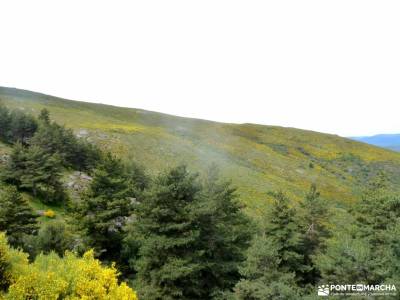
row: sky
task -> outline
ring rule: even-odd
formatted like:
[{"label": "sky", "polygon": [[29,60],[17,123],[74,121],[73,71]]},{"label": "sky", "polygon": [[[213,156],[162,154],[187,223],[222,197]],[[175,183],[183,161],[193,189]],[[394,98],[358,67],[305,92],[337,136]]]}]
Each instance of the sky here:
[{"label": "sky", "polygon": [[380,133],[400,133],[400,1],[339,0],[331,1],[295,1],[210,0],[113,1],[38,0],[32,1],[0,0],[0,85],[36,91],[65,98],[152,110],[182,116],[236,123],[253,123],[294,127],[347,136],[370,135]]}]

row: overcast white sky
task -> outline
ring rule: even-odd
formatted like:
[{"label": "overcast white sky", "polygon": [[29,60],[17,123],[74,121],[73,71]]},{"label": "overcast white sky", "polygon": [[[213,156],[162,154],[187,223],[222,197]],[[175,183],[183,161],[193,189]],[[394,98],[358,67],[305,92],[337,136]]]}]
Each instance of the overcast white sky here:
[{"label": "overcast white sky", "polygon": [[71,1],[33,1],[1,0],[0,5],[0,85],[33,90],[66,98],[153,110],[177,115],[229,122],[246,122],[296,127],[347,136],[400,132],[400,1],[337,0],[333,1],[265,1],[235,0],[129,1]]}]

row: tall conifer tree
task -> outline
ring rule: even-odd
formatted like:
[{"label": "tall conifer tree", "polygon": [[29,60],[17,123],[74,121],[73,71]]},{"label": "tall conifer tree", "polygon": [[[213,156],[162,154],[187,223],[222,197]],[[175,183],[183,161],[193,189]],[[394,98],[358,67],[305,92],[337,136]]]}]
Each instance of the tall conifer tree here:
[{"label": "tall conifer tree", "polygon": [[202,271],[198,280],[203,292],[202,298],[207,299],[232,289],[240,277],[239,270],[239,265],[245,260],[245,250],[248,248],[252,234],[250,219],[243,213],[243,205],[239,204],[237,197],[236,190],[229,181],[225,181],[220,178],[218,168],[214,164],[208,171],[207,175],[204,181],[201,197],[196,212],[199,217],[200,233],[199,247],[203,249],[204,253],[201,258]]},{"label": "tall conifer tree", "polygon": [[197,247],[200,233],[198,225],[198,219],[194,211],[199,194],[200,186],[195,175],[191,175],[184,166],[180,166],[158,177],[145,198],[137,208],[137,220],[133,226],[140,244],[139,257],[137,263],[138,279],[143,299],[163,299],[167,300],[176,299],[201,299],[202,290],[198,280],[201,268],[200,259],[204,252]]},{"label": "tall conifer tree", "polygon": [[302,241],[297,216],[297,212],[294,208],[290,206],[289,199],[281,192],[276,193],[271,193],[273,200],[271,207],[262,226],[261,231],[255,238],[252,245],[247,254],[247,259],[241,270],[243,278],[236,286],[236,295],[239,299],[244,300],[252,299],[256,300],[269,299],[299,299],[298,288],[302,280],[302,274],[305,269],[304,262],[304,256],[302,252]]},{"label": "tall conifer tree", "polygon": [[51,155],[43,151],[40,147],[34,146],[27,148],[20,144],[16,144],[11,154],[8,163],[2,173],[3,180],[20,188],[30,191],[35,196],[41,197],[45,202],[52,203],[56,203],[65,199],[65,195],[61,180],[61,165],[59,157],[56,155]]},{"label": "tall conifer tree", "polygon": [[7,107],[5,107],[0,101],[0,141],[8,143],[9,141],[10,143],[10,134],[11,118],[10,113]]},{"label": "tall conifer tree", "polygon": [[328,228],[329,219],[328,212],[328,204],[321,198],[319,193],[315,184],[312,184],[309,191],[306,195],[304,200],[300,204],[300,224],[303,243],[302,245],[303,249],[305,270],[302,275],[302,284],[314,286],[320,278],[319,271],[314,262],[314,256],[325,249],[325,243],[330,235]]},{"label": "tall conifer tree", "polygon": [[102,259],[107,260],[120,260],[121,244],[123,237],[123,228],[132,213],[133,207],[133,203],[124,166],[120,160],[107,153],[94,172],[93,179],[86,194],[78,210],[78,221],[86,236],[90,247],[94,247]]},{"label": "tall conifer tree", "polygon": [[14,246],[23,246],[22,242],[24,235],[31,235],[35,233],[38,228],[36,220],[37,216],[24,198],[20,194],[15,187],[6,187],[4,190],[0,191],[0,232],[2,231],[6,232],[10,244]]}]

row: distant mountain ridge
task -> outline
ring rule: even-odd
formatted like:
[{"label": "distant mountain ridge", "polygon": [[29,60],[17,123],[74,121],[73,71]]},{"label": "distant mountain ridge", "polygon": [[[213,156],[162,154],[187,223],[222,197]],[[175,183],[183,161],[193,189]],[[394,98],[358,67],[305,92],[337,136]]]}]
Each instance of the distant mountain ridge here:
[{"label": "distant mountain ridge", "polygon": [[358,141],[373,145],[380,147],[389,149],[397,151],[400,151],[400,134],[380,134],[372,136],[356,137],[352,137],[352,139]]},{"label": "distant mountain ridge", "polygon": [[[43,107],[49,109],[52,119],[73,129],[77,135],[90,141],[126,160],[134,160],[145,166],[149,172],[153,174],[181,163],[186,163],[190,169],[204,174],[210,164],[215,163],[219,166],[222,175],[233,182],[238,189],[240,200],[244,203],[251,214],[260,215],[270,200],[268,192],[282,190],[294,201],[301,201],[309,189],[312,183],[316,183],[323,197],[340,205],[358,200],[365,185],[378,172],[383,171],[387,173],[394,191],[400,193],[400,153],[380,148],[339,136],[292,128],[251,124],[232,124],[180,117],[138,109],[74,101],[18,89],[0,87],[0,102],[12,109],[18,109],[37,115]],[[5,145],[0,144],[0,154],[8,151]]]}]

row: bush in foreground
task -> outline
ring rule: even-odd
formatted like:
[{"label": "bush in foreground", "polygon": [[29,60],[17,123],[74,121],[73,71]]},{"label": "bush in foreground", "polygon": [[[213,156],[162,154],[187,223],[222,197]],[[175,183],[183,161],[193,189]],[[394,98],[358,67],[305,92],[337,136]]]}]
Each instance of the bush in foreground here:
[{"label": "bush in foreground", "polygon": [[[4,299],[98,299],[108,299],[137,300],[135,292],[124,283],[118,284],[118,273],[114,266],[110,267],[103,267],[100,262],[93,255],[93,251],[88,251],[80,258],[68,251],[64,258],[60,258],[57,254],[53,253],[46,255],[39,255],[34,262],[30,264],[23,253],[12,249],[7,245],[5,235],[0,233],[0,266],[1,278],[6,278],[2,284],[3,290],[9,289],[3,296]],[[14,252],[18,252],[17,256]]]}]

